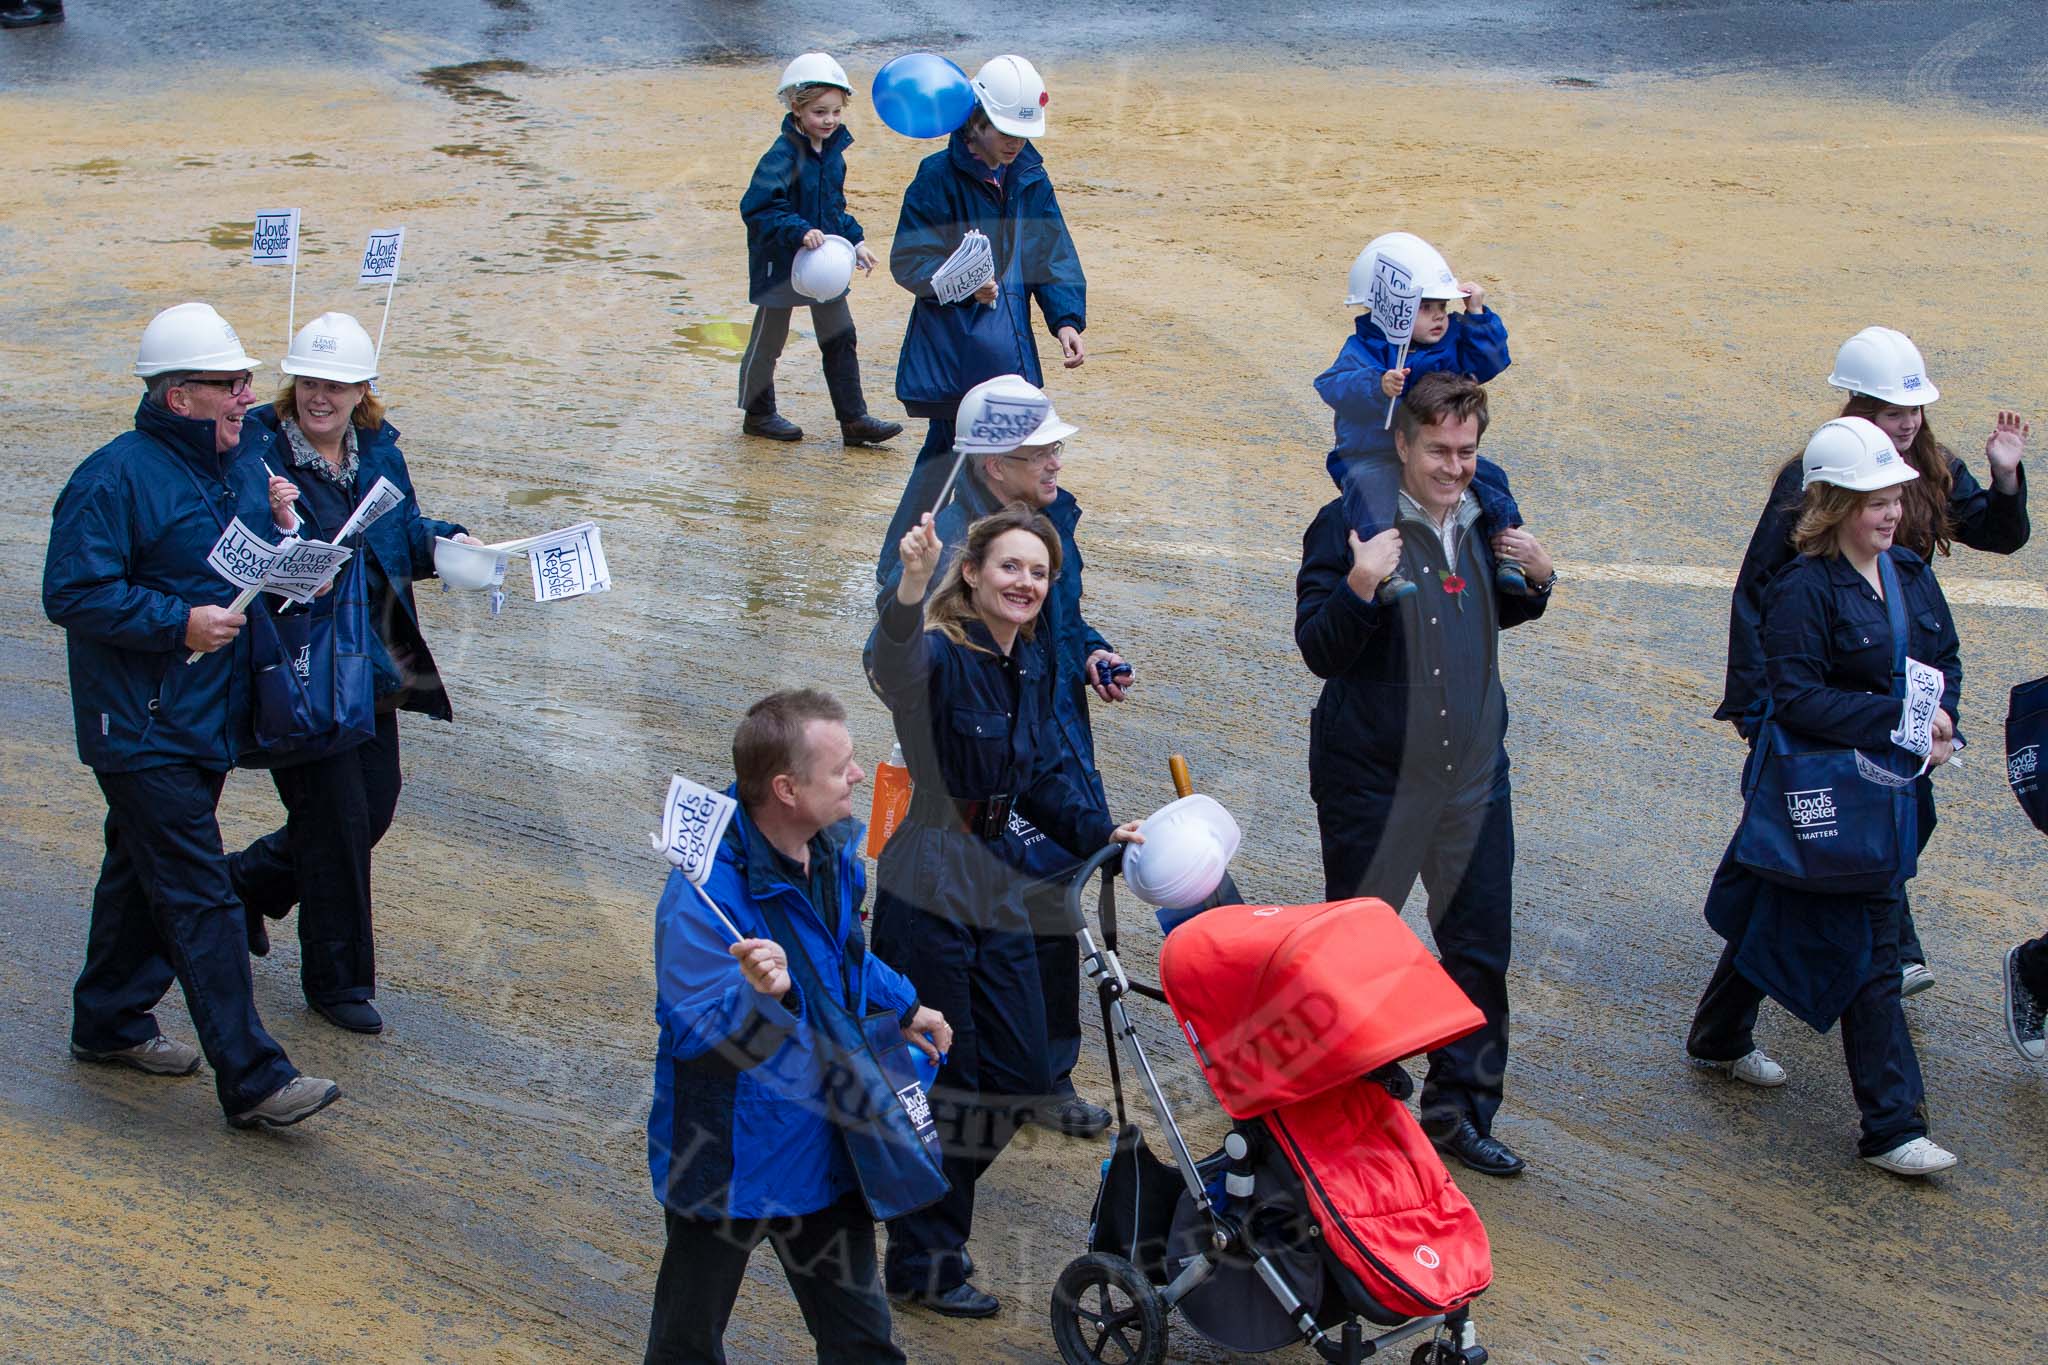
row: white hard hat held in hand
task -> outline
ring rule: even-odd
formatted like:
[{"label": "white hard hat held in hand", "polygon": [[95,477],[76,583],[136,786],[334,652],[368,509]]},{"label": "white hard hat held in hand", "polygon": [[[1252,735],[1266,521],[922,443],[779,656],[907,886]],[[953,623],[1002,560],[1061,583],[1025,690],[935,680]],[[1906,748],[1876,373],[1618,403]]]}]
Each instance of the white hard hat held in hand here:
[{"label": "white hard hat held in hand", "polygon": [[1140,824],[1145,843],[1127,846],[1122,863],[1122,875],[1134,894],[1147,904],[1164,909],[1182,909],[1200,905],[1218,888],[1241,840],[1240,828],[1224,807],[1209,796],[1197,793],[1168,804]]},{"label": "white hard hat held in hand", "polygon": [[493,587],[501,583],[510,557],[507,553],[484,546],[473,545],[437,536],[434,549],[435,574],[450,588],[476,590]]},{"label": "white hard hat held in hand", "polygon": [[1049,130],[1046,109],[1050,99],[1045,83],[1033,64],[1021,56],[1003,54],[985,63],[971,80],[972,89],[990,123],[1000,132],[1016,137],[1031,138],[1044,136]]},{"label": "white hard hat held in hand", "polygon": [[1939,392],[1927,374],[1925,363],[1916,345],[1906,335],[1893,329],[1876,326],[1864,328],[1841,345],[1828,384],[1902,407],[1923,406],[1937,401]]},{"label": "white hard hat held in hand", "polygon": [[1014,373],[987,380],[968,391],[957,410],[955,449],[974,455],[1005,454],[1022,446],[1048,445],[1075,435],[1079,429],[1057,417],[1045,393]]},{"label": "white hard hat held in hand", "polygon": [[852,280],[856,258],[854,245],[841,235],[826,235],[818,248],[801,248],[793,258],[790,281],[793,289],[806,297],[823,302],[835,300],[847,293]]},{"label": "white hard hat held in hand", "polygon": [[1421,298],[1445,300],[1467,297],[1444,257],[1431,245],[1412,233],[1397,231],[1384,234],[1370,241],[1355,259],[1348,276],[1347,305],[1358,306],[1368,304],[1376,259],[1382,255],[1401,268],[1419,289]]},{"label": "white hard hat held in hand", "polygon": [[778,97],[786,95],[789,90],[805,85],[830,85],[844,90],[849,96],[854,92],[844,68],[828,54],[816,52],[803,54],[791,61],[785,69],[777,89]]},{"label": "white hard hat held in hand", "polygon": [[186,302],[161,311],[147,325],[141,339],[134,368],[135,376],[147,378],[176,371],[240,371],[258,369],[263,362],[248,355],[233,328],[209,305],[199,302]]},{"label": "white hard hat held in hand", "polygon": [[1805,448],[1802,460],[1802,489],[1816,483],[1829,483],[1854,492],[1868,492],[1904,483],[1919,477],[1917,470],[1899,455],[1893,442],[1885,432],[1867,419],[1852,416],[1830,420],[1818,429]]},{"label": "white hard hat held in hand", "polygon": [[329,311],[312,320],[295,335],[280,368],[286,375],[324,379],[341,383],[369,382],[377,377],[377,357],[374,344],[366,330],[349,314]]}]

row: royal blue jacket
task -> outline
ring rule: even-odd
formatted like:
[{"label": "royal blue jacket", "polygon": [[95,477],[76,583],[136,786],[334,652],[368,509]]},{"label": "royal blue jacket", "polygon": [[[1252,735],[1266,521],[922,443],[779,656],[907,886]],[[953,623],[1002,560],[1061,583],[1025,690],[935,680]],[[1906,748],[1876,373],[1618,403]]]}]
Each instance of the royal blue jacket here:
[{"label": "royal blue jacket", "polygon": [[[1842,557],[1798,556],[1773,577],[1764,595],[1762,638],[1773,719],[1798,738],[1882,756],[1894,750],[1889,737],[1900,720],[1901,700],[1892,689],[1893,638],[1887,607],[1857,570]],[[1785,889],[1755,877],[1734,861],[1731,847],[1715,876],[1704,911],[1709,924],[1737,949],[1737,967],[1759,987],[1816,1030],[1830,1029],[1869,978],[1874,945],[1861,898],[1818,895]],[[1962,684],[1958,639],[1951,614],[1932,569],[1911,550],[1896,546],[1889,552],[1897,574],[1907,623],[1909,656],[1942,671],[1945,685],[1941,706],[1959,721]],[[1932,782],[1923,776],[1917,784],[1921,843],[1934,827]]]},{"label": "royal blue jacket", "polygon": [[92,454],[75,470],[55,503],[44,572],[43,601],[48,618],[65,629],[77,746],[81,761],[100,772],[127,772],[182,763],[225,772],[249,735],[249,632],[187,666],[186,625],[194,605],[229,606],[238,590],[209,566],[208,555],[230,519],[239,518],[250,532],[274,542],[260,442],[245,442],[229,456],[215,453],[215,423],[184,418],[145,398],[135,414],[135,428]]},{"label": "royal blue jacket", "polygon": [[[672,1213],[702,1219],[796,1216],[824,1209],[859,1188],[844,1140],[818,1101],[819,1071],[808,1004],[796,985],[780,1001],[754,991],[727,950],[733,941],[680,870],[671,872],[654,916],[659,1048],[649,1129],[649,1165],[655,1195]],[[772,899],[784,911],[800,942],[783,947],[809,956],[828,992],[857,1017],[886,1009],[906,1024],[918,1005],[909,980],[867,952],[859,912],[867,884],[857,851],[859,830],[850,820],[823,832],[810,844],[810,857],[829,859],[836,872],[837,904],[820,906],[784,876],[774,852],[741,808],[728,826],[704,890],[746,936],[775,939],[761,906]]]},{"label": "royal blue jacket", "polygon": [[[1384,426],[1391,403],[1379,387],[1386,371],[1393,369],[1400,350],[1365,313],[1355,320],[1354,335],[1346,340],[1333,364],[1314,381],[1318,393],[1333,411],[1335,442],[1331,459],[1394,453],[1393,432]],[[1409,386],[1424,374],[1441,371],[1468,375],[1485,384],[1510,366],[1506,328],[1497,311],[1490,308],[1482,314],[1451,313],[1445,335],[1431,346],[1411,349],[1406,359]]]},{"label": "royal blue jacket", "polygon": [[[904,195],[889,262],[896,281],[916,296],[899,357],[895,394],[911,416],[952,421],[966,391],[982,381],[1012,372],[1039,386],[1044,382],[1028,310],[1035,298],[1051,333],[1067,326],[1086,330],[1086,279],[1039,152],[1029,143],[999,178],[968,150],[964,131],[955,131],[947,148],[925,158]],[[937,302],[930,281],[972,227],[988,237],[1000,288],[993,307],[970,299],[950,306]]]},{"label": "royal blue jacket", "polygon": [[[420,631],[413,581],[434,576],[434,539],[466,533],[463,526],[424,517],[416,498],[395,427],[386,421],[374,432],[357,428],[358,458],[354,502],[360,502],[382,476],[401,492],[404,500],[363,533],[370,603],[378,654],[373,660],[382,696],[398,689],[403,678],[393,656],[405,657],[410,681],[401,707],[447,721],[453,711],[436,665]],[[261,440],[272,468],[295,483],[302,493],[296,507],[304,523],[300,534],[309,539],[328,539],[340,530],[353,508],[334,483],[292,463],[275,407],[266,405],[250,410],[244,425],[244,447]]]},{"label": "royal blue jacket", "polygon": [[814,228],[857,244],[863,240],[863,229],[845,208],[845,149],[854,139],[843,124],[815,152],[793,113],[786,115],[775,143],[761,156],[739,208],[747,229],[750,301],[758,305],[789,308],[820,302],[796,292],[789,282],[792,263],[805,235]]},{"label": "royal blue jacket", "polygon": [[[1093,652],[1114,648],[1082,615],[1083,561],[1074,535],[1082,512],[1070,491],[1061,487],[1052,503],[1041,511],[1060,534],[1063,567],[1049,589],[1031,646],[1041,650],[1052,672],[1051,722],[1071,762],[1071,776],[1106,809],[1106,799],[1097,766],[1092,734],[1086,661]],[[1000,509],[1000,504],[980,476],[976,458],[970,457],[957,483],[955,496],[933,521],[942,545],[942,559],[932,581],[935,585],[964,541],[971,523]],[[883,586],[877,602],[879,614],[894,597],[902,572],[896,544],[884,546],[881,567]],[[875,636],[871,633],[866,658],[872,687]]]},{"label": "royal blue jacket", "polygon": [[[1751,539],[1732,594],[1724,694],[1713,718],[1735,722],[1746,736],[1754,731],[1766,691],[1766,669],[1760,629],[1764,597],[1773,577],[1796,556],[1791,542],[1803,497],[1802,461],[1794,459],[1782,467]],[[2019,472],[2020,486],[2010,495],[1980,486],[1960,459],[1950,458],[1952,482],[1947,512],[1955,541],[1988,553],[2011,554],[2026,545],[2030,532],[2023,467]]]}]

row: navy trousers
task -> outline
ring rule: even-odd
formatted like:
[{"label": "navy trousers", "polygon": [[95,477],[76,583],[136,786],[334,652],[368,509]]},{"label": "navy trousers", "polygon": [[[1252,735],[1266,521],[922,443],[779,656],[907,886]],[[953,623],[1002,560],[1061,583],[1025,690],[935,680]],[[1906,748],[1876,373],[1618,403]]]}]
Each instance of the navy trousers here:
[{"label": "navy trousers", "polygon": [[1442,784],[1429,780],[1390,782],[1388,790],[1340,789],[1318,798],[1317,810],[1328,900],[1375,896],[1400,909],[1419,876],[1428,895],[1428,918],[1442,966],[1485,1017],[1483,1028],[1431,1054],[1420,1105],[1423,1127],[1439,1135],[1467,1117],[1486,1135],[1502,1100],[1509,1045],[1509,1009],[1505,979],[1512,952],[1512,889],[1514,838],[1509,782],[1504,764],[1490,782]]},{"label": "navy trousers", "polygon": [[[824,374],[836,417],[842,423],[858,420],[868,412],[860,384],[856,332],[846,298],[809,305],[822,356]],[[786,344],[793,309],[759,305],[741,363],[739,404],[749,416],[766,416],[776,412],[774,372]]]},{"label": "navy trousers", "polygon": [[2018,967],[2022,982],[2037,999],[2048,1000],[2048,933],[2021,946],[2019,950]]},{"label": "navy trousers", "polygon": [[[1899,934],[1904,897],[1897,892],[1861,901],[1861,911],[1870,917],[1873,947],[1870,975],[1839,1020],[1844,1054],[1861,1119],[1860,1155],[1876,1155],[1926,1133],[1923,1078],[1901,1004]],[[1754,1028],[1764,993],[1736,968],[1737,944],[1726,945],[1696,1012],[1687,1043],[1689,1054],[1708,1061],[1734,1061],[1754,1049]],[[1831,910],[1847,898],[1829,897],[1826,909]]]},{"label": "navy trousers", "polygon": [[93,898],[86,963],[75,985],[72,1041],[82,1049],[104,1053],[142,1044],[161,1032],[152,1011],[174,980],[180,985],[204,1055],[214,1072],[220,1105],[230,1114],[245,1112],[294,1079],[296,1071],[262,1024],[254,1002],[243,909],[230,884],[215,812],[225,775],[185,764],[96,775],[108,804],[103,865]]},{"label": "navy trousers", "polygon": [[877,581],[885,585],[898,562],[898,545],[923,514],[931,511],[941,486],[952,468],[956,422],[950,419],[931,419],[925,440],[915,457],[913,466],[883,542],[878,558]]},{"label": "navy trousers", "polygon": [[287,816],[286,824],[229,858],[230,879],[249,913],[280,919],[298,904],[302,983],[307,1000],[323,1004],[368,1001],[376,995],[371,886],[372,851],[390,827],[402,784],[396,712],[380,714],[374,738],[340,754],[271,771]]},{"label": "navy trousers", "polygon": [[888,1365],[906,1358],[893,1343],[889,1305],[878,1281],[873,1221],[858,1196],[851,1196],[817,1213],[773,1219],[693,1220],[666,1212],[667,1242],[656,1285],[645,1365],[724,1365],[723,1337],[753,1249],[764,1239],[771,1242],[815,1344],[820,1365]]},{"label": "navy trousers", "polygon": [[963,1254],[971,1234],[976,1182],[1008,1143],[1029,1110],[1042,1102],[1050,1089],[1045,1042],[1046,1026],[1035,941],[1027,929],[977,927],[925,912],[885,893],[877,902],[872,950],[913,981],[921,1003],[941,1012],[954,1027],[954,1042],[929,1096],[951,1190],[933,1206],[891,1221],[884,1271],[889,1292],[943,1293],[965,1280]]}]

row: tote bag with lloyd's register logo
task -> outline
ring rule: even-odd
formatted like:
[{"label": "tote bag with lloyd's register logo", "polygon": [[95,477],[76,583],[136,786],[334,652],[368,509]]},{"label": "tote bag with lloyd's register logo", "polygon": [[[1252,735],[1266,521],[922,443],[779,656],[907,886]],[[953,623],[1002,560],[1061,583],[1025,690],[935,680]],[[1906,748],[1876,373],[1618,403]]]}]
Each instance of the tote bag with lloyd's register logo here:
[{"label": "tote bag with lloyd's register logo", "polygon": [[[1809,892],[1829,894],[1872,894],[1888,891],[1912,876],[1917,866],[1917,804],[1914,781],[1851,749],[1803,748],[1772,719],[1767,708],[1745,781],[1746,807],[1732,847],[1735,860],[1764,880]],[[1893,640],[1894,690],[1903,696],[1906,665],[1907,622],[1898,584],[1889,556],[1879,558]]]}]

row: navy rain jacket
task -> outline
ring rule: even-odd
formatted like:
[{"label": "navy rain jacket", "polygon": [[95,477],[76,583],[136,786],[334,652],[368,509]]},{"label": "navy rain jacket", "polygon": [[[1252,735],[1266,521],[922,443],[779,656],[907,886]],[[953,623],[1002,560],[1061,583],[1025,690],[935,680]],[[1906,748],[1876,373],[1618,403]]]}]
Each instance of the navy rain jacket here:
[{"label": "navy rain jacket", "polygon": [[185,630],[192,606],[229,606],[238,590],[209,566],[208,555],[230,519],[239,517],[250,532],[274,542],[260,441],[248,440],[226,457],[215,452],[215,423],[181,417],[145,398],[136,411],[135,428],[93,453],[76,469],[55,502],[44,573],[43,600],[48,619],[65,629],[78,755],[98,772],[129,772],[183,763],[225,772],[248,737],[250,650],[247,628],[228,646],[186,664]]},{"label": "navy rain jacket", "polygon": [[[820,1079],[809,1010],[798,986],[779,1000],[754,991],[727,950],[732,940],[680,870],[672,870],[654,916],[659,1048],[648,1134],[650,1171],[655,1195],[673,1214],[698,1219],[789,1217],[825,1209],[859,1188],[845,1142],[817,1100]],[[772,850],[742,809],[734,812],[704,889],[745,936],[773,938],[761,904],[777,900],[801,941],[784,949],[807,953],[828,991],[857,1017],[887,1009],[906,1025],[918,1003],[909,980],[867,952],[859,912],[867,884],[857,850],[859,829],[851,820],[827,829],[811,842],[811,858],[829,858],[836,870],[837,904],[819,907],[785,878]]]},{"label": "navy rain jacket", "polygon": [[[947,148],[925,158],[904,196],[889,262],[895,279],[916,296],[899,358],[895,393],[911,416],[953,421],[961,398],[975,384],[1012,372],[1041,387],[1043,379],[1028,308],[1034,297],[1052,334],[1067,326],[1086,330],[1086,286],[1084,274],[1039,152],[1029,143],[996,182],[989,167],[968,151],[964,129],[954,132]],[[935,298],[930,281],[972,227],[988,237],[999,282],[999,299],[993,307],[971,300],[945,306]]]},{"label": "navy rain jacket", "polygon": [[[1394,453],[1394,433],[1384,425],[1391,404],[1379,387],[1385,372],[1395,367],[1399,349],[1366,314],[1360,314],[1333,364],[1314,381],[1318,393],[1333,411],[1335,452],[1347,456]],[[1477,316],[1460,311],[1450,314],[1445,336],[1430,346],[1412,349],[1406,360],[1411,385],[1424,374],[1439,371],[1470,375],[1481,383],[1489,382],[1511,364],[1505,324],[1491,307]]]},{"label": "navy rain jacket", "polygon": [[844,124],[825,140],[821,152],[815,152],[793,113],[785,116],[777,141],[761,156],[739,206],[746,226],[749,258],[749,298],[755,305],[790,308],[821,302],[797,293],[790,284],[791,265],[806,233],[815,228],[858,245],[863,239],[862,226],[846,211],[844,150],[854,139]]},{"label": "navy rain jacket", "polygon": [[[1752,537],[1732,595],[1724,697],[1713,718],[1736,722],[1746,736],[1755,728],[1753,713],[1760,712],[1766,690],[1765,658],[1760,633],[1763,600],[1773,577],[1795,557],[1791,541],[1803,497],[1801,460],[1795,458],[1782,468]],[[1953,480],[1948,511],[1956,542],[1987,553],[2010,554],[2025,546],[2030,535],[2024,468],[2019,471],[2020,487],[2013,496],[1980,486],[1960,459],[1952,459],[1950,469]]]},{"label": "navy rain jacket", "polygon": [[[1771,580],[1764,595],[1762,638],[1773,718],[1798,737],[1882,756],[1891,750],[1890,734],[1900,719],[1901,699],[1892,692],[1893,637],[1885,604],[1852,565],[1843,557],[1798,556]],[[1873,947],[1863,898],[1804,893],[1764,882],[1733,861],[1732,845],[1717,871],[1704,909],[1709,924],[1727,941],[1738,945],[1737,966],[1757,986],[1816,1030],[1829,1030],[1870,976]],[[1962,683],[1958,638],[1948,606],[1931,567],[1911,550],[1896,546],[1890,551],[1907,616],[1909,656],[1944,673],[1942,707],[1958,720]],[[1921,845],[1935,826],[1931,779],[1923,776],[1917,784]]]},{"label": "navy rain jacket", "polygon": [[[385,421],[375,432],[357,428],[358,458],[354,497],[358,503],[383,476],[404,495],[401,504],[373,523],[363,535],[366,562],[370,571],[369,598],[380,656],[374,659],[380,696],[399,689],[402,679],[393,655],[407,657],[411,684],[401,708],[445,720],[452,719],[452,707],[420,631],[413,582],[434,576],[434,539],[466,533],[463,526],[424,517],[417,501],[395,427]],[[302,490],[297,509],[305,524],[301,533],[308,539],[327,539],[340,530],[353,506],[341,511],[338,518],[320,515],[321,503],[338,505],[336,485],[292,463],[275,407],[266,404],[251,410],[245,420],[244,447],[267,437],[270,465]]]}]

